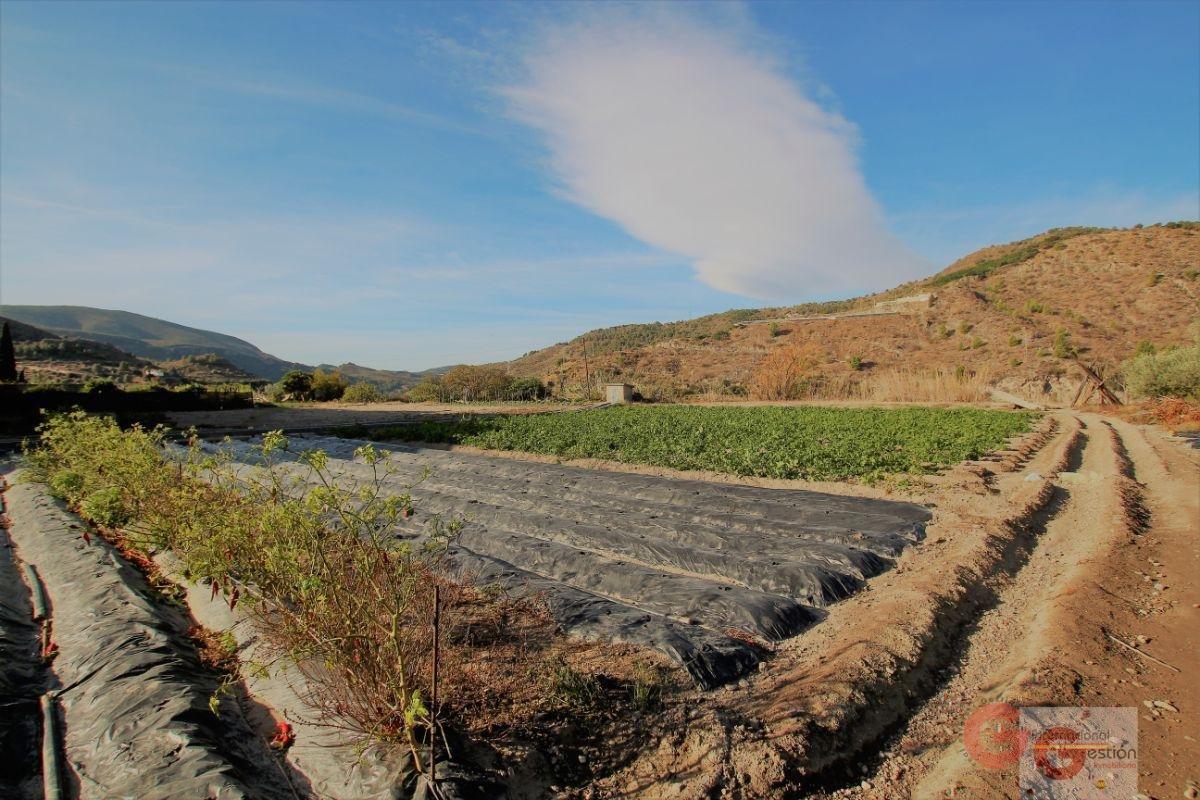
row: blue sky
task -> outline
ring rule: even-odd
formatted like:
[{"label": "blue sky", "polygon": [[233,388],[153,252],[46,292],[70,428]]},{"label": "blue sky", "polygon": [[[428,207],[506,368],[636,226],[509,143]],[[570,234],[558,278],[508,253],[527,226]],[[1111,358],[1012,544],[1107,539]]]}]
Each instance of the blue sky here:
[{"label": "blue sky", "polygon": [[288,359],[414,369],[449,363],[502,360],[602,325],[683,318],[731,308],[850,296],[932,272],[972,249],[1067,224],[1124,225],[1200,216],[1200,3],[779,3],[683,5],[419,3],[5,3],[0,10],[0,302],[116,307],[237,335]]}]

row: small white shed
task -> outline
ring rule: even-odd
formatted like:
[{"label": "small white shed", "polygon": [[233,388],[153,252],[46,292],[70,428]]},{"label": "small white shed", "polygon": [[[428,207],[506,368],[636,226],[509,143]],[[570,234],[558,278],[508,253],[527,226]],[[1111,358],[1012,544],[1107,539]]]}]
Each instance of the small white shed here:
[{"label": "small white shed", "polygon": [[632,402],[633,398],[633,385],[625,383],[608,383],[606,386],[606,401],[611,404],[620,404]]}]

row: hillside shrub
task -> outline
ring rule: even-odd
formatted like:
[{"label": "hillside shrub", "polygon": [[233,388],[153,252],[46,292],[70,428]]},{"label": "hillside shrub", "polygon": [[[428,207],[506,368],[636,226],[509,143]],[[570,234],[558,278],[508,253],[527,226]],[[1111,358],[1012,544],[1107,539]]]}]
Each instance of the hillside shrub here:
[{"label": "hillside shrub", "polygon": [[406,393],[406,399],[411,402],[444,402],[446,398],[440,375],[425,376],[420,382]]},{"label": "hillside shrub", "polygon": [[374,384],[364,381],[360,381],[351,385],[345,389],[341,397],[342,401],[348,403],[369,403],[382,402],[385,398],[383,394]]},{"label": "hillside shrub", "polygon": [[103,378],[91,378],[84,383],[83,390],[88,393],[100,395],[111,395],[117,392],[118,388],[115,382],[109,379]]},{"label": "hillside shrub", "polygon": [[277,395],[279,400],[306,400],[311,399],[313,380],[313,374],[298,370],[292,370],[285,374],[278,383],[278,391]]},{"label": "hillside shrub", "polygon": [[348,381],[337,371],[326,372],[317,368],[312,375],[310,394],[310,399],[321,402],[335,401],[341,398],[349,385]]},{"label": "hillside shrub", "polygon": [[766,356],[755,369],[747,386],[750,396],[755,399],[764,400],[794,400],[802,397],[809,382],[810,376],[819,362],[819,355],[810,346],[790,345],[775,350]]},{"label": "hillside shrub", "polygon": [[442,377],[442,385],[450,399],[463,402],[473,402],[506,399],[512,384],[513,378],[500,368],[492,367],[462,365],[453,368]]},{"label": "hillside shrub", "polygon": [[1056,332],[1053,344],[1053,353],[1056,358],[1063,359],[1073,358],[1076,354],[1076,351],[1070,341],[1070,334],[1064,329],[1060,329]]},{"label": "hillside shrub", "polygon": [[1149,352],[1138,355],[1124,362],[1122,368],[1126,389],[1131,398],[1154,398],[1173,397],[1200,401],[1200,345],[1177,348],[1159,353]]},{"label": "hillside shrub", "polygon": [[528,401],[544,399],[547,395],[547,387],[540,379],[532,377],[513,378],[508,389],[509,399]]}]

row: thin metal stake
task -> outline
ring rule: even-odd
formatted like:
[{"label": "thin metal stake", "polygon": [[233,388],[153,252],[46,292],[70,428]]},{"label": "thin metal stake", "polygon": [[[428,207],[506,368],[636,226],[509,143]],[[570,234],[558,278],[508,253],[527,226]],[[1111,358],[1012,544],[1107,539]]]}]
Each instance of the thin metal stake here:
[{"label": "thin metal stake", "polygon": [[429,781],[432,786],[436,786],[435,757],[435,749],[437,736],[438,692],[440,649],[440,586],[435,584],[434,588],[433,609],[433,644],[430,733],[429,748]]}]

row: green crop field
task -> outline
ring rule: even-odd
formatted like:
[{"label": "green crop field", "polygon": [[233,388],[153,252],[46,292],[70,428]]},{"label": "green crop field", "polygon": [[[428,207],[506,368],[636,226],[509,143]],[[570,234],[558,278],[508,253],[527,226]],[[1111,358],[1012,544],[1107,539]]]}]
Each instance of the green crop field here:
[{"label": "green crop field", "polygon": [[963,408],[898,408],[631,406],[546,414],[464,418],[455,422],[428,422],[376,430],[371,438],[463,444],[489,449],[520,451],[572,458],[600,458],[686,470],[709,470],[737,475],[818,480],[876,480],[891,474],[931,472],[1001,447],[1009,438],[1028,431],[1036,414]]}]

